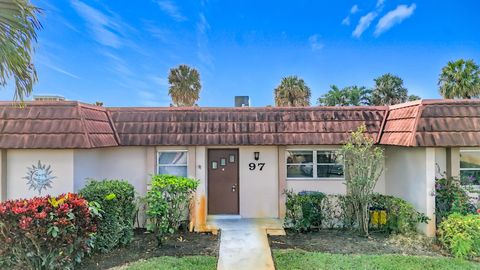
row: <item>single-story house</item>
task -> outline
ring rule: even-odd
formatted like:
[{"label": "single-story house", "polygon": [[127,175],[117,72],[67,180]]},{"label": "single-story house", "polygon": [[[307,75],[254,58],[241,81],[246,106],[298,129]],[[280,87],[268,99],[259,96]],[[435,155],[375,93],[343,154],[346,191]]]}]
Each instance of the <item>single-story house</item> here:
[{"label": "single-story house", "polygon": [[435,233],[435,179],[443,175],[475,178],[480,176],[480,136],[480,100],[424,100],[391,106],[337,107],[309,107],[293,108],[271,107],[193,108],[123,107],[119,108],[95,106],[74,101],[28,101],[23,108],[6,101],[0,104],[0,200],[79,191],[89,178],[100,179],[107,178],[126,179],[134,185],[139,195],[146,194],[151,174],[164,173],[188,176],[201,181],[196,195],[195,227],[197,231],[207,230],[206,221],[208,215],[237,215],[243,218],[282,218],[285,214],[285,189],[300,191],[306,190],[337,194],[345,193],[342,159],[338,152],[350,132],[365,123],[368,132],[385,151],[385,169],[376,187],[377,192],[404,198],[432,220],[421,228],[428,236]]}]

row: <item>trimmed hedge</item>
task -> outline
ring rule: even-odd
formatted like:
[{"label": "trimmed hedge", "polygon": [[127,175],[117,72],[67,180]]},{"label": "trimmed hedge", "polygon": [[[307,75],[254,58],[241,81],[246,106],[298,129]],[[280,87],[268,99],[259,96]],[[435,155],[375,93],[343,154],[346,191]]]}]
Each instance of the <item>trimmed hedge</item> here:
[{"label": "trimmed hedge", "polygon": [[188,221],[190,202],[199,183],[197,180],[179,176],[167,175],[153,175],[151,182],[151,188],[147,193],[146,197],[147,209],[146,213],[148,218],[148,229],[154,233],[160,246],[167,234],[172,234],[178,231],[181,225]]},{"label": "trimmed hedge", "polygon": [[75,263],[80,263],[84,256],[91,251],[92,246],[95,235],[98,213],[98,204],[94,203],[89,204],[86,200],[74,194],[70,193],[56,197],[38,197],[27,200],[23,199],[7,201],[0,203],[0,268],[11,269],[73,269]]},{"label": "trimmed hedge", "polygon": [[309,192],[305,191],[297,194],[292,191],[286,191],[286,215],[284,223],[285,227],[298,232],[303,232],[310,231],[313,229],[317,229],[321,228],[323,219],[322,208],[322,200],[327,196],[323,193],[319,192]]},{"label": "trimmed hedge", "polygon": [[[307,232],[315,229],[328,228],[335,228],[352,229],[356,227],[355,216],[350,197],[346,195],[326,195],[320,192],[311,192],[305,191],[297,194],[292,191],[285,191],[286,197],[286,214],[284,227],[299,232]],[[409,203],[402,199],[392,196],[377,194],[373,194],[370,206],[370,228],[374,230],[381,230],[391,233],[405,234],[416,231],[418,223],[425,223],[429,220],[424,214],[420,213]]]},{"label": "trimmed hedge", "polygon": [[133,235],[134,218],[136,209],[135,200],[135,191],[133,185],[124,180],[106,180],[99,181],[92,180],[79,192],[83,197],[89,201],[94,201],[100,204],[102,211],[102,219],[100,220],[95,244],[95,249],[101,252],[107,252],[118,246],[126,245],[131,242]]}]

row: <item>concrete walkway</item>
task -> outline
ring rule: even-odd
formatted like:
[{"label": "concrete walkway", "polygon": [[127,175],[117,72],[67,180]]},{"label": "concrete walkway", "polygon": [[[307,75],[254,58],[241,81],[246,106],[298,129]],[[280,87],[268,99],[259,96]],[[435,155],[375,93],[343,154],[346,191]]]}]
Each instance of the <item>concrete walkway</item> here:
[{"label": "concrete walkway", "polygon": [[276,220],[268,219],[224,219],[220,220],[210,221],[221,230],[221,238],[220,243],[219,258],[217,266],[217,270],[234,270],[238,269],[245,270],[271,270],[275,269],[267,237],[267,230],[272,228],[276,229],[278,225]]}]

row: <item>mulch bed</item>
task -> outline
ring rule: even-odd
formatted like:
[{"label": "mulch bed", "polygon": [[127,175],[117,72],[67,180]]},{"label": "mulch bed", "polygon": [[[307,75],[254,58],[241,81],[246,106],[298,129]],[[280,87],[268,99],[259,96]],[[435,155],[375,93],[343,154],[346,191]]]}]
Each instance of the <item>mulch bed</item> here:
[{"label": "mulch bed", "polygon": [[313,251],[330,253],[351,254],[399,254],[412,255],[435,256],[443,255],[443,252],[435,244],[416,240],[414,240],[410,243],[396,243],[385,234],[376,232],[372,233],[370,238],[363,237],[351,231],[339,230],[320,230],[320,231],[301,234],[287,231],[287,236],[270,236],[269,241],[272,249],[301,249],[307,251]]},{"label": "mulch bed", "polygon": [[108,253],[104,254],[95,254],[84,259],[82,263],[75,269],[107,269],[113,267],[119,266],[142,259],[147,259],[152,257],[165,256],[175,256],[179,257],[184,256],[199,255],[218,256],[219,237],[211,234],[193,233],[185,232],[173,235],[159,247],[153,234],[149,233],[142,229],[136,229],[133,241],[127,246],[115,249]]}]

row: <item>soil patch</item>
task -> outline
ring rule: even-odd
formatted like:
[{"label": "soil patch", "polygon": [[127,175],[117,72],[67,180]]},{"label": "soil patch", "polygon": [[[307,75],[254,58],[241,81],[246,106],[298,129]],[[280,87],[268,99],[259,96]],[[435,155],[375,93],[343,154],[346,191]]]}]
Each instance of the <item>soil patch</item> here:
[{"label": "soil patch", "polygon": [[330,253],[351,254],[400,254],[411,255],[438,256],[442,254],[440,249],[425,237],[399,238],[395,236],[391,237],[383,233],[373,233],[370,238],[362,237],[351,231],[337,230],[319,230],[321,231],[302,234],[298,234],[287,231],[287,236],[270,236],[269,241],[272,249],[301,249],[307,251],[313,251]]},{"label": "soil patch", "polygon": [[104,254],[95,254],[83,260],[82,264],[77,267],[79,269],[107,269],[112,267],[119,266],[142,259],[147,259],[152,257],[165,256],[175,256],[179,257],[184,256],[199,255],[218,256],[219,237],[211,234],[193,233],[184,232],[173,235],[166,240],[162,246],[158,246],[155,238],[153,234],[149,233],[142,229],[136,229],[133,241],[127,246],[115,249],[108,253]]}]

